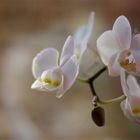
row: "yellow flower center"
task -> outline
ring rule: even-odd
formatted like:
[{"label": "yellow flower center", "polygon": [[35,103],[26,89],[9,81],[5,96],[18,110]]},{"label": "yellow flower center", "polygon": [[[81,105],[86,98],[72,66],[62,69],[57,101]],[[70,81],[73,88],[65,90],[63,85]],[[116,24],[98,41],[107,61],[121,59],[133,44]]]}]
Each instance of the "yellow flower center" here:
[{"label": "yellow flower center", "polygon": [[122,67],[130,72],[136,72],[136,63],[133,61],[129,62],[129,61],[130,60],[126,59],[119,62],[119,63],[121,67]]},{"label": "yellow flower center", "polygon": [[131,111],[135,114],[139,114],[140,112],[140,108],[135,108]]},{"label": "yellow flower center", "polygon": [[79,59],[80,57],[80,53],[78,51],[76,54],[76,58]]},{"label": "yellow flower center", "polygon": [[52,80],[47,77],[43,77],[42,80],[43,83],[50,85],[54,87],[58,87],[60,84],[60,82],[55,80]]},{"label": "yellow flower center", "polygon": [[121,52],[119,59],[119,62],[120,66],[127,70],[129,72],[136,72],[136,64],[135,59],[133,55],[130,51],[131,50],[123,50],[125,51]]}]

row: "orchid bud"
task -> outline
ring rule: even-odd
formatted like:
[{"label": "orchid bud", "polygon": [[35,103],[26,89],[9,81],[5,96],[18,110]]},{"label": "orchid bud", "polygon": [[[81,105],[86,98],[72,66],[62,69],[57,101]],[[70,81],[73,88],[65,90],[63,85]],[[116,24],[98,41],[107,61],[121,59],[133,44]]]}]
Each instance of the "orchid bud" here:
[{"label": "orchid bud", "polygon": [[105,122],[105,113],[103,108],[99,106],[98,106],[94,108],[91,113],[92,120],[94,121],[96,125],[100,127],[104,126]]}]

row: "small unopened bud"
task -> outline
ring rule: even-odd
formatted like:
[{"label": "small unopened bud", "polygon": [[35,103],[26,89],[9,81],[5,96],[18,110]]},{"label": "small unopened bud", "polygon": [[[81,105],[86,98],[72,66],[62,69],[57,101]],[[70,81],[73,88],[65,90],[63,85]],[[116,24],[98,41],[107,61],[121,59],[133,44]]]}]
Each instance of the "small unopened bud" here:
[{"label": "small unopened bud", "polygon": [[91,113],[92,119],[95,123],[96,125],[100,127],[103,126],[104,126],[105,120],[105,113],[103,108],[99,106],[98,106],[94,108]]}]

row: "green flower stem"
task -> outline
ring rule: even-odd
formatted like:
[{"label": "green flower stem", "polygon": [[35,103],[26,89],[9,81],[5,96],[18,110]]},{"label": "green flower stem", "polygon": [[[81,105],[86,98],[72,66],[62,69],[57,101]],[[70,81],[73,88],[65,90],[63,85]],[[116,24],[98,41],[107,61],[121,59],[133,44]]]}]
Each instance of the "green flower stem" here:
[{"label": "green flower stem", "polygon": [[98,104],[105,105],[114,103],[124,101],[122,100],[126,99],[126,96],[124,95],[120,96],[119,97],[108,100],[102,100],[98,98],[97,97],[97,101],[96,101]]}]

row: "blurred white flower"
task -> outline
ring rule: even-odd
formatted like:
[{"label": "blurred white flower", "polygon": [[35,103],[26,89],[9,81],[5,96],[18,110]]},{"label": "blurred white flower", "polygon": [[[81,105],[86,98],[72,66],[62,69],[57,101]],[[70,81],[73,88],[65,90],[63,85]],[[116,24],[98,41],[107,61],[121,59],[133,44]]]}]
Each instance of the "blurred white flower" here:
[{"label": "blurred white flower", "polygon": [[94,23],[94,19],[95,13],[93,12],[91,12],[89,16],[88,23],[85,25],[80,26],[74,34],[75,46],[75,53],[77,57],[79,64],[80,62],[82,57],[88,46],[89,41],[92,33]]},{"label": "blurred white flower", "polygon": [[74,83],[79,72],[79,65],[77,65],[77,60],[75,55],[74,54],[74,47],[75,47],[73,38],[70,36],[69,36],[66,41],[64,45],[60,59],[60,63],[58,65],[58,62],[59,54],[57,50],[53,48],[47,48],[42,51],[33,59],[32,68],[32,73],[36,80],[32,85],[31,89],[37,89],[43,91],[55,91],[56,93],[56,97],[60,98],[72,85]]},{"label": "blurred white flower", "polygon": [[135,35],[132,39],[132,37],[131,28],[128,20],[125,16],[121,16],[117,18],[113,26],[113,29],[108,31],[106,31],[98,38],[97,43],[97,48],[101,58],[104,64],[108,67],[109,70],[109,74],[112,76],[117,76],[121,73],[120,72],[121,67],[125,69],[128,73],[136,75],[140,75],[140,34]]},{"label": "blurred white flower", "polygon": [[123,70],[121,70],[121,83],[123,91],[126,97],[126,99],[125,100],[121,102],[121,107],[123,111],[125,116],[129,119],[132,120],[132,121],[140,124],[140,87],[138,83],[137,82],[135,77],[131,75],[128,76],[127,80],[126,82],[125,71]]}]

